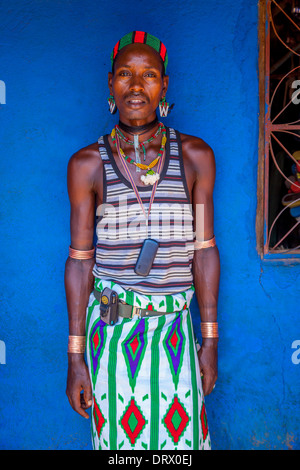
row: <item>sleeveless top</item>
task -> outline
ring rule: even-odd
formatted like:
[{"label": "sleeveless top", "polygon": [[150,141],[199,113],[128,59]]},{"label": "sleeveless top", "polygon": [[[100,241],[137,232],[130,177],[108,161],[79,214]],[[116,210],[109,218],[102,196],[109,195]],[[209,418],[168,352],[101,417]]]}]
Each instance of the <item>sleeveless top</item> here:
[{"label": "sleeveless top", "polygon": [[[193,244],[193,216],[184,171],[180,136],[178,132],[171,128],[166,128],[167,134],[167,140],[165,158],[157,186],[148,221],[148,231],[145,217],[129,181],[125,178],[115,162],[108,140],[108,135],[100,137],[98,141],[100,156],[103,162],[103,204],[97,208],[96,217],[96,261],[93,271],[94,276],[102,280],[112,281],[120,285],[125,289],[144,294],[166,295],[181,292],[190,288],[193,282],[192,271],[192,263],[194,251]],[[135,274],[134,269],[145,238],[150,238],[159,242],[158,250],[149,274],[145,277]],[[138,186],[137,187],[147,215],[153,186]]]}]

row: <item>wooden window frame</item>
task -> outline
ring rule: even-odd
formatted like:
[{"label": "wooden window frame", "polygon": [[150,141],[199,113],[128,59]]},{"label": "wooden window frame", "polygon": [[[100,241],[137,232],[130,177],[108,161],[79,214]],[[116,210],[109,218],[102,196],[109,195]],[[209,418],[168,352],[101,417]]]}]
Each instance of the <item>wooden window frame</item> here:
[{"label": "wooden window frame", "polygon": [[[259,133],[258,152],[259,150],[257,181],[257,202],[256,225],[256,234],[257,250],[262,259],[268,261],[278,261],[287,264],[296,264],[300,263],[300,249],[280,250],[272,250],[269,246],[268,208],[269,200],[269,170],[270,148],[270,142],[272,130],[276,130],[276,126],[270,120],[270,95],[269,91],[270,71],[269,59],[270,55],[270,34],[271,22],[268,16],[268,11],[269,5],[276,0],[260,0],[258,6],[259,10],[258,27],[259,58],[258,62],[259,74]],[[285,130],[287,125],[283,124]],[[281,126],[277,125],[277,130]],[[297,128],[300,129],[300,124]]]}]

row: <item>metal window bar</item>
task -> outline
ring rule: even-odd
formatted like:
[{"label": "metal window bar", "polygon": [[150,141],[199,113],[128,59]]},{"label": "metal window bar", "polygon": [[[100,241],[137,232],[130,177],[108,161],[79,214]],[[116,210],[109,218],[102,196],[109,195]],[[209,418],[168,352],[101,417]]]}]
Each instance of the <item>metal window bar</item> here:
[{"label": "metal window bar", "polygon": [[[287,98],[289,91],[288,87],[292,78],[297,77],[300,81],[300,65],[290,69],[286,74],[275,76],[276,71],[285,64],[292,63],[296,60],[300,64],[300,47],[299,43],[292,47],[280,34],[281,26],[278,22],[278,16],[285,19],[292,30],[300,34],[300,1],[266,0],[266,33],[265,88],[265,103],[266,107],[264,132],[265,136],[264,207],[264,222],[265,226],[264,237],[264,255],[278,254],[285,258],[286,254],[300,256],[300,216],[295,218],[295,223],[285,228],[283,234],[277,236],[276,241],[272,240],[273,232],[283,215],[290,216],[285,212],[295,207],[300,207],[300,160],[295,159],[295,154],[290,151],[286,142],[291,137],[299,139],[299,152],[300,150],[300,116],[300,88],[293,93],[291,97]],[[270,167],[272,163],[286,183],[287,190],[291,200],[280,209],[270,221],[270,201],[274,188],[270,188]],[[274,149],[274,145],[284,153],[284,160],[289,159],[296,169],[296,178],[285,173],[278,160],[278,155]],[[271,42],[271,34],[276,37],[280,44],[287,52],[271,67],[271,56],[273,52]],[[299,119],[288,122],[281,122],[291,106],[299,106]],[[284,96],[287,102],[278,110],[280,95],[277,91],[285,85]],[[293,232],[293,247],[284,246]],[[277,85],[271,94],[271,80],[278,80]],[[299,16],[294,19],[291,14],[294,10]],[[295,99],[299,99],[299,104],[295,104]]]}]

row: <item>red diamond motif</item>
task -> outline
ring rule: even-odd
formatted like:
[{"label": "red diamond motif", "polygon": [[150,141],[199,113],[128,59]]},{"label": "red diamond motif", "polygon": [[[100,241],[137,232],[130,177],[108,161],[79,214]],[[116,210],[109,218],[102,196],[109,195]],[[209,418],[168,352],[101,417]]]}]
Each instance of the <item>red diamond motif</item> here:
[{"label": "red diamond motif", "polygon": [[131,340],[130,346],[132,350],[133,354],[134,355],[139,345],[139,343],[136,335],[132,341]]},{"label": "red diamond motif", "polygon": [[93,342],[95,351],[96,351],[99,345],[99,335],[97,330],[95,334],[94,333]]},{"label": "red diamond motif", "polygon": [[106,421],[102,414],[98,405],[94,397],[94,409],[93,414],[97,432],[99,438],[103,427]]},{"label": "red diamond motif", "polygon": [[175,330],[170,340],[170,342],[172,345],[175,350],[176,348],[176,347],[178,340],[179,339],[177,335],[176,330]]},{"label": "red diamond motif", "polygon": [[207,436],[208,432],[208,425],[206,412],[204,403],[202,404],[201,415],[201,421],[203,436],[203,440],[205,440]]},{"label": "red diamond motif", "polygon": [[[165,425],[175,444],[177,444],[187,425],[190,419],[185,410],[183,406],[180,402],[177,396],[175,395],[173,402],[163,420]],[[177,423],[175,428],[174,424],[175,420]],[[172,419],[175,418],[173,414],[176,414],[176,419]],[[178,423],[178,418],[180,420]]]},{"label": "red diamond motif", "polygon": [[140,410],[136,404],[134,398],[132,398],[129,405],[120,421],[132,445],[134,445],[139,435],[142,431],[146,423],[146,422]]}]

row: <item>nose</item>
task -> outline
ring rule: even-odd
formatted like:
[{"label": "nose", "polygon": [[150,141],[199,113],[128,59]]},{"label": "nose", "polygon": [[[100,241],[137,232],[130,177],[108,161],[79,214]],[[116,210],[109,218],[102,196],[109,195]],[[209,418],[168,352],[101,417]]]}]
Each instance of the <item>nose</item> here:
[{"label": "nose", "polygon": [[132,74],[130,85],[130,91],[136,92],[140,92],[144,90],[144,86],[142,77],[141,77],[137,74]]}]

